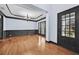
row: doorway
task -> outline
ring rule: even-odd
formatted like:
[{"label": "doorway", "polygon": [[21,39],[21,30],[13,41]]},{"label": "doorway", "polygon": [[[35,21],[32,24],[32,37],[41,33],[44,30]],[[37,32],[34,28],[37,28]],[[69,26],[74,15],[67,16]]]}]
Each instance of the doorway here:
[{"label": "doorway", "polygon": [[0,40],[3,39],[3,17],[4,16],[0,15]]},{"label": "doorway", "polygon": [[68,10],[58,13],[58,32],[57,30],[58,34],[58,44],[64,47],[77,52],[79,53],[79,13],[78,9],[79,11],[79,6],[72,8]]},{"label": "doorway", "polygon": [[45,36],[46,36],[46,21],[41,21],[43,22],[39,22],[38,25],[38,31],[40,35]]}]

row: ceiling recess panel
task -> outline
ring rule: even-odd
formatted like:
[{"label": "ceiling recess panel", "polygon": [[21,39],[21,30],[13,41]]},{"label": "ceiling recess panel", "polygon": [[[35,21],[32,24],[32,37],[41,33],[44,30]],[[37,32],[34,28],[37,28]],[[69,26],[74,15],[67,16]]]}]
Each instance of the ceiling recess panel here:
[{"label": "ceiling recess panel", "polygon": [[28,20],[26,19],[33,20],[37,20],[42,17],[44,17],[47,12],[47,11],[37,7],[31,4],[0,4],[0,10],[7,16],[20,18],[24,19]]}]

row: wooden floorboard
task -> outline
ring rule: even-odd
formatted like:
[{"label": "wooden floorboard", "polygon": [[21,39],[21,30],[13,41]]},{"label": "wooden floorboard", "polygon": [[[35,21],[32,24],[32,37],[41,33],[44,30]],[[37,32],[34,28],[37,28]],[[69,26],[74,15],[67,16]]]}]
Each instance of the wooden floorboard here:
[{"label": "wooden floorboard", "polygon": [[50,43],[46,43],[45,40],[47,40],[43,37],[38,35],[26,35],[24,36],[20,36],[12,37],[5,39],[2,41],[0,41],[0,55],[74,55],[75,53],[71,51],[69,51],[69,50],[57,45]]}]

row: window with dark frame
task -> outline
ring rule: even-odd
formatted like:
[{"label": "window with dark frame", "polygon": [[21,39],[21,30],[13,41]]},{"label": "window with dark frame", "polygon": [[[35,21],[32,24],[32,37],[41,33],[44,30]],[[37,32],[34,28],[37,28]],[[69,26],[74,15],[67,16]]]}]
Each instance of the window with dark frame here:
[{"label": "window with dark frame", "polygon": [[61,20],[62,24],[61,23],[62,28],[61,31],[61,35],[66,37],[75,38],[75,12],[71,12],[73,13],[66,14],[61,16]]}]

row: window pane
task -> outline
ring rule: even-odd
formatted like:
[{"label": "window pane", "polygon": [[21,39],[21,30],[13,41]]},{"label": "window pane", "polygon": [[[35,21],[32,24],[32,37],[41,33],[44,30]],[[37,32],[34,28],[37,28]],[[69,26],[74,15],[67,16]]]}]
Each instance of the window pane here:
[{"label": "window pane", "polygon": [[69,25],[66,25],[66,28],[69,29]]},{"label": "window pane", "polygon": [[65,15],[63,15],[62,18],[63,21],[65,21]]},{"label": "window pane", "polygon": [[75,26],[71,25],[70,26],[70,31],[75,31]]},{"label": "window pane", "polygon": [[72,22],[75,22],[75,18],[70,18],[71,23]]},{"label": "window pane", "polygon": [[69,14],[72,16],[75,16],[75,12],[73,12]]},{"label": "window pane", "polygon": [[69,26],[66,26],[66,31],[69,31]]},{"label": "window pane", "polygon": [[70,22],[70,24],[74,24],[75,26],[75,19],[71,19]]},{"label": "window pane", "polygon": [[66,31],[66,34],[69,34],[69,31]]},{"label": "window pane", "polygon": [[75,38],[75,32],[73,31],[70,32],[70,37],[73,38]]},{"label": "window pane", "polygon": [[73,13],[70,13],[70,18],[75,18],[75,12],[71,12]]},{"label": "window pane", "polygon": [[66,31],[65,34],[66,32],[66,37],[69,37],[69,26],[66,26]]},{"label": "window pane", "polygon": [[69,14],[66,14],[66,25],[69,25]]},{"label": "window pane", "polygon": [[66,14],[66,20],[69,19],[69,14]]},{"label": "window pane", "polygon": [[65,25],[65,21],[62,21],[62,25]]},{"label": "window pane", "polygon": [[66,26],[66,31],[65,34],[66,32],[66,37],[69,37],[69,26]]},{"label": "window pane", "polygon": [[65,36],[65,31],[62,31],[62,36]]},{"label": "window pane", "polygon": [[65,31],[65,26],[62,26],[62,31]]},{"label": "window pane", "polygon": [[75,21],[72,21],[71,19],[70,24],[70,31],[75,31]]},{"label": "window pane", "polygon": [[71,18],[70,16],[70,36],[71,38],[75,38],[75,12],[74,12],[70,14]]},{"label": "window pane", "polygon": [[69,37],[69,34],[66,34],[66,37]]},{"label": "window pane", "polygon": [[69,20],[70,19],[66,20],[66,25],[69,25]]}]

